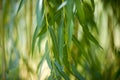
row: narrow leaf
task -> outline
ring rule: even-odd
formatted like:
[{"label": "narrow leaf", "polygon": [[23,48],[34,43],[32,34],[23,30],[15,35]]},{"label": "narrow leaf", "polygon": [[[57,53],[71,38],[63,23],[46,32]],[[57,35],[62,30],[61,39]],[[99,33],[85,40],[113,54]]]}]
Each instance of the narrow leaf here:
[{"label": "narrow leaf", "polygon": [[37,0],[36,11],[36,15],[37,23],[38,27],[40,25],[42,16],[43,16],[44,9],[43,5],[44,7],[43,2],[43,0]]},{"label": "narrow leaf", "polygon": [[[33,54],[34,48],[37,37],[38,33],[38,32],[42,29],[40,28],[44,26],[38,26],[37,24],[35,31],[33,35],[32,48],[32,56]],[[42,25],[42,22],[41,23]]]},{"label": "narrow leaf", "polygon": [[77,79],[81,80],[85,80],[85,79],[76,69],[72,64],[71,66],[73,74]]},{"label": "narrow leaf", "polygon": [[57,12],[58,11],[62,8],[67,4],[67,1],[65,1],[57,8]]},{"label": "narrow leaf", "polygon": [[87,26],[85,26],[84,25],[83,30],[85,33],[86,37],[94,43],[101,48],[103,48],[101,46],[91,33],[89,31]]},{"label": "narrow leaf", "polygon": [[53,46],[54,50],[53,48],[54,54],[54,56],[56,59],[57,60],[60,62],[59,60],[58,49],[58,44],[57,39],[55,35],[54,30],[50,27],[49,26],[49,30],[51,38],[53,43]]},{"label": "narrow leaf", "polygon": [[83,50],[83,46],[77,38],[73,35],[72,40],[77,47],[78,47],[80,52],[83,53],[85,53],[84,48]]},{"label": "narrow leaf", "polygon": [[43,56],[42,57],[42,58],[39,63],[37,67],[37,71],[40,71],[41,74],[41,71],[42,65],[47,56],[48,55],[49,55],[48,42],[46,42],[45,48],[45,52]]},{"label": "narrow leaf", "polygon": [[37,25],[33,36],[32,47],[32,56],[33,54],[35,44],[39,31],[41,31],[41,27],[45,26],[44,25],[44,21],[45,23],[44,18],[43,9],[42,0],[38,0],[37,2],[36,9],[36,13],[37,17],[36,15],[37,21]]},{"label": "narrow leaf", "polygon": [[76,7],[77,11],[77,15],[80,23],[82,25],[84,25],[85,21],[85,15],[83,7],[83,2],[80,0],[75,0]]},{"label": "narrow leaf", "polygon": [[58,47],[60,60],[62,63],[63,55],[63,41],[64,43],[63,39],[64,41],[63,36],[63,19],[62,19],[59,27],[58,28]]},{"label": "narrow leaf", "polygon": [[72,39],[73,31],[73,27],[74,25],[72,20],[71,19],[70,26],[68,26],[68,47],[70,47]]},{"label": "narrow leaf", "polygon": [[62,68],[58,62],[55,62],[55,65],[60,74],[62,75],[65,80],[70,80],[67,74],[64,72]]},{"label": "narrow leaf", "polygon": [[19,11],[22,7],[25,1],[26,0],[21,0],[18,8],[17,13],[17,15]]}]

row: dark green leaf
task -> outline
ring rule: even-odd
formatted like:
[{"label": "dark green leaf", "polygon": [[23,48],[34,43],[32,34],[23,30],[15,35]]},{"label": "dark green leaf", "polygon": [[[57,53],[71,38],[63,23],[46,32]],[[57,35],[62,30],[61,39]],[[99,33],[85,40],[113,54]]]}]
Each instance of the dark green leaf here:
[{"label": "dark green leaf", "polygon": [[[85,23],[87,23],[91,21],[92,20],[93,20],[94,15],[94,11],[93,13],[91,6],[86,2],[83,2],[83,7],[85,15]],[[88,13],[89,13],[89,14],[88,15]]]},{"label": "dark green leaf", "polygon": [[68,76],[63,70],[61,66],[60,66],[58,62],[55,62],[55,65],[60,74],[62,75],[65,80],[70,80]]},{"label": "dark green leaf", "polygon": [[74,43],[79,49],[80,52],[85,54],[85,50],[84,52],[83,46],[77,38],[73,35],[72,39]]},{"label": "dark green leaf", "polygon": [[92,5],[93,9],[94,12],[95,6],[94,0],[91,0]]},{"label": "dark green leaf", "polygon": [[77,14],[79,21],[81,25],[84,25],[85,21],[85,15],[83,6],[83,2],[80,0],[75,0],[76,7],[77,11]]},{"label": "dark green leaf", "polygon": [[81,80],[85,80],[85,79],[76,69],[72,64],[71,66],[73,74],[77,79]]},{"label": "dark green leaf", "polygon": [[70,64],[68,60],[68,54],[67,45],[64,45],[63,51],[64,53],[63,58],[63,62],[66,69],[70,72]]},{"label": "dark green leaf", "polygon": [[17,15],[19,11],[22,7],[25,1],[26,0],[21,0],[18,8],[17,13]]},{"label": "dark green leaf", "polygon": [[[32,56],[33,54],[34,48],[37,37],[38,33],[38,32],[42,29],[40,28],[44,26],[39,26],[37,25],[33,36],[32,47]],[[42,22],[41,23],[42,25]]]},{"label": "dark green leaf", "polygon": [[52,41],[53,45],[54,50],[53,48],[54,53],[54,57],[56,58],[56,61],[57,59],[60,63],[59,58],[58,52],[59,54],[58,49],[58,44],[56,36],[54,32],[54,31],[50,25],[49,30]]}]

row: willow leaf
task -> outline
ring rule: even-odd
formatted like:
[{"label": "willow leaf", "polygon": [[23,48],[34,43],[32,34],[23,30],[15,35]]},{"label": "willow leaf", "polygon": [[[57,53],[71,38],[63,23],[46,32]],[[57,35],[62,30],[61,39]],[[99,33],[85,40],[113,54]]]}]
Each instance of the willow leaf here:
[{"label": "willow leaf", "polygon": [[82,25],[84,25],[85,21],[85,15],[83,7],[83,2],[80,0],[75,0],[76,7],[77,11],[77,15],[80,23]]},{"label": "willow leaf", "polygon": [[37,67],[37,71],[40,71],[41,72],[42,65],[44,61],[47,57],[49,54],[48,42],[46,42],[45,48],[45,52],[43,56],[42,57],[42,58],[39,63]]},{"label": "willow leaf", "polygon": [[79,49],[81,53],[85,53],[84,48],[83,50],[82,45],[78,39],[73,35],[72,40],[74,43]]},{"label": "willow leaf", "polygon": [[85,80],[85,79],[76,69],[72,64],[71,66],[73,74],[77,79],[81,80]]},{"label": "willow leaf", "polygon": [[63,49],[64,54],[63,57],[63,62],[66,69],[70,72],[70,64],[68,60],[68,54],[67,45],[65,45]]},{"label": "willow leaf", "polygon": [[[32,56],[33,54],[35,44],[39,31],[41,31],[41,27],[45,26],[44,25],[43,21],[44,23],[43,19],[44,20],[43,8],[42,1],[43,0],[38,0],[37,3],[36,7],[36,11],[37,25],[33,36],[32,47]],[[41,7],[39,7],[40,4]]]},{"label": "willow leaf", "polygon": [[84,32],[86,37],[94,43],[101,48],[102,48],[100,44],[99,43],[89,31],[87,26],[84,26],[83,29]]},{"label": "willow leaf", "polygon": [[37,0],[36,11],[36,15],[37,23],[38,27],[40,25],[42,16],[43,16],[44,9],[43,5],[44,7],[43,2],[43,0]]},{"label": "willow leaf", "polygon": [[73,28],[74,25],[72,20],[71,19],[70,26],[68,28],[68,47],[70,47],[72,39],[73,32],[74,26]]},{"label": "willow leaf", "polygon": [[93,9],[94,12],[95,9],[95,5],[94,0],[91,0],[92,5]]},{"label": "willow leaf", "polygon": [[50,35],[52,40],[53,46],[54,50],[53,48],[54,54],[55,59],[59,61],[60,63],[59,59],[58,50],[58,44],[56,36],[54,31],[50,26],[49,29]]},{"label": "willow leaf", "polygon": [[38,44],[39,52],[40,50],[41,42],[46,36],[47,29],[46,26],[43,26],[41,31],[39,33],[37,37],[39,37]]},{"label": "willow leaf", "polygon": [[26,0],[21,0],[18,8],[17,13],[17,15],[19,11],[22,7],[25,1]]},{"label": "willow leaf", "polygon": [[65,1],[57,8],[57,12],[58,11],[62,8],[67,4],[67,1]]},{"label": "willow leaf", "polygon": [[55,65],[58,71],[63,77],[65,80],[70,80],[68,76],[63,70],[59,63],[57,62],[55,62]]},{"label": "willow leaf", "polygon": [[[67,25],[67,30],[68,34],[67,32],[68,38],[67,37],[68,40],[68,47],[70,47],[71,41],[72,41],[73,27],[74,26],[73,19],[73,0],[66,0],[67,2],[66,11]],[[68,13],[69,13],[69,14],[68,15]],[[68,49],[69,49],[70,48],[68,48]]]},{"label": "willow leaf", "polygon": [[47,32],[47,28],[44,24],[42,29],[37,36],[39,37],[44,34],[45,34],[46,30]]},{"label": "willow leaf", "polygon": [[[37,24],[35,31],[33,35],[32,48],[32,56],[33,54],[34,48],[36,40],[38,36],[37,36],[40,30],[42,29],[40,28],[44,26],[39,26]],[[42,25],[42,21],[41,24]]]},{"label": "willow leaf", "polygon": [[64,41],[63,36],[63,20],[61,20],[60,26],[58,28],[58,48],[60,60],[61,62],[63,58],[63,41],[64,43],[63,39]]}]

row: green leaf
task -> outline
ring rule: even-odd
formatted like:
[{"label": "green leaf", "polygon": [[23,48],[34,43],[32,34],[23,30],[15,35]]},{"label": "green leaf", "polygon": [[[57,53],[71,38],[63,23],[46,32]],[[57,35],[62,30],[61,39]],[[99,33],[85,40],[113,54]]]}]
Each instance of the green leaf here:
[{"label": "green leaf", "polygon": [[[72,40],[73,28],[74,24],[73,19],[74,15],[73,17],[73,0],[66,0],[67,2],[66,11],[67,25],[66,24],[67,28],[67,34],[68,38],[66,39],[68,39],[67,43],[68,45],[68,49],[70,49],[71,42]],[[68,15],[68,13],[69,13],[69,14]]]},{"label": "green leaf", "polygon": [[26,0],[21,0],[18,8],[17,13],[17,15],[19,11],[22,7],[25,1]]},{"label": "green leaf", "polygon": [[64,41],[63,36],[63,19],[62,19],[59,27],[58,28],[58,48],[60,60],[62,63],[63,55],[63,41],[64,43],[63,39]]},{"label": "green leaf", "polygon": [[60,74],[62,75],[65,80],[70,80],[68,76],[63,70],[63,69],[58,62],[55,62],[55,65]]},{"label": "green leaf", "polygon": [[43,25],[42,29],[37,36],[40,37],[47,32],[47,29],[46,25]]},{"label": "green leaf", "polygon": [[41,31],[39,33],[37,37],[39,37],[38,44],[39,50],[40,52],[41,41],[45,38],[47,30],[47,28],[45,24],[44,24]]},{"label": "green leaf", "polygon": [[72,70],[73,74],[77,79],[81,80],[85,80],[85,78],[78,72],[74,66],[75,65],[71,65]]},{"label": "green leaf", "polygon": [[[33,55],[34,48],[35,44],[39,31],[41,31],[41,28],[45,25],[45,21],[44,22],[43,5],[42,5],[42,0],[39,0],[37,1],[37,5],[36,5],[36,18],[37,18],[37,25],[33,36],[33,41],[32,41],[32,55]],[[43,30],[43,32],[45,31]],[[42,32],[40,34],[43,33]],[[41,4],[38,4],[41,3]],[[40,5],[40,8],[39,5]],[[40,2],[41,1],[41,2]]]},{"label": "green leaf", "polygon": [[40,36],[39,35],[38,43],[39,53],[41,48],[41,44],[42,40],[46,37],[46,31],[45,33]]},{"label": "green leaf", "polygon": [[50,58],[49,53],[46,57],[47,62],[50,69],[52,69],[51,59]]},{"label": "green leaf", "polygon": [[[87,23],[91,21],[92,19],[93,21],[94,14],[91,7],[87,2],[83,2],[83,7],[85,15],[85,22]],[[88,13],[89,13],[89,14],[88,15]]]},{"label": "green leaf", "polygon": [[43,16],[44,10],[43,0],[37,0],[36,11],[36,15],[37,23],[38,27],[41,23],[41,20]]},{"label": "green leaf", "polygon": [[59,59],[58,50],[58,44],[56,36],[54,31],[51,26],[50,28],[49,26],[49,30],[52,41],[53,45],[54,50],[53,48],[54,54],[55,59],[59,61],[60,63]]},{"label": "green leaf", "polygon": [[101,46],[91,33],[90,34],[89,30],[87,26],[84,26],[83,29],[84,32],[86,37],[94,43],[101,48],[103,48]]},{"label": "green leaf", "polygon": [[78,47],[80,52],[85,54],[85,50],[84,52],[83,46],[77,38],[73,35],[72,40],[77,47]]},{"label": "green leaf", "polygon": [[85,21],[85,15],[83,6],[83,2],[80,0],[75,0],[76,7],[77,11],[77,14],[79,21],[81,25],[84,25]]},{"label": "green leaf", "polygon": [[68,26],[68,47],[70,48],[71,43],[72,39],[73,32],[74,26],[74,24],[72,20],[71,19],[70,26]]},{"label": "green leaf", "polygon": [[67,1],[65,1],[57,8],[57,12],[58,11],[62,8],[67,4]]},{"label": "green leaf", "polygon": [[45,48],[45,52],[43,56],[42,57],[42,58],[39,63],[37,67],[37,73],[39,70],[40,74],[41,72],[42,65],[44,61],[47,57],[49,54],[48,42],[46,42]]},{"label": "green leaf", "polygon": [[92,5],[93,9],[94,12],[95,9],[95,5],[94,0],[91,0]]},{"label": "green leaf", "polygon": [[42,26],[43,28],[42,23],[41,21],[41,26],[38,26],[37,24],[35,31],[33,35],[32,48],[32,56],[33,54],[34,48],[36,40],[38,36],[37,37],[39,30],[40,32],[41,28]]},{"label": "green leaf", "polygon": [[68,60],[68,53],[67,46],[66,43],[63,49],[64,54],[63,57],[63,61],[64,65],[68,72],[69,71],[70,73],[70,64]]}]

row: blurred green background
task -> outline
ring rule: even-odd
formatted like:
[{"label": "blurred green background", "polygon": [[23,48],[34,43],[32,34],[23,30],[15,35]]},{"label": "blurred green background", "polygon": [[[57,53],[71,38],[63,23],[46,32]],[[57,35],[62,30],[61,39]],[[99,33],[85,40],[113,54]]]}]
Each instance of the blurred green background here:
[{"label": "blurred green background", "polygon": [[0,80],[120,80],[120,4],[120,0],[0,0]]}]

